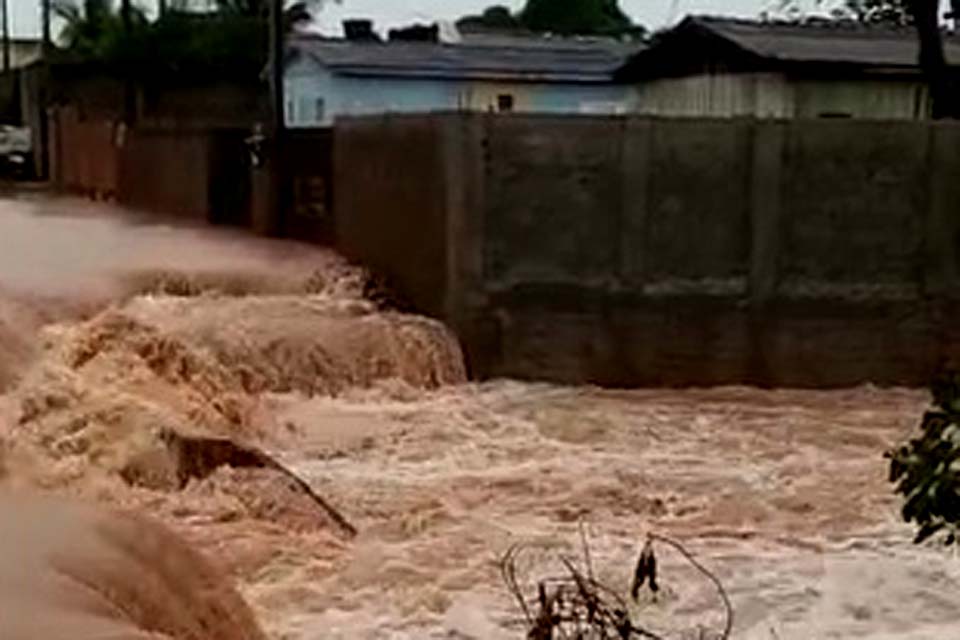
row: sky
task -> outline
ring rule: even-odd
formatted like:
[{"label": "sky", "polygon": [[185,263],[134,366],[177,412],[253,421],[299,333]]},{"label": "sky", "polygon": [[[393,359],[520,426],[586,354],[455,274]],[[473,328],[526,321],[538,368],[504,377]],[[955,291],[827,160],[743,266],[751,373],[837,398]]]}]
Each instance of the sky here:
[{"label": "sky", "polygon": [[[344,18],[361,17],[373,19],[379,29],[420,21],[453,20],[469,13],[475,13],[492,4],[505,4],[519,9],[524,0],[341,0],[340,4],[327,5],[318,15],[321,30],[332,35],[340,33],[340,23]],[[687,14],[701,14],[755,17],[762,11],[776,5],[777,0],[620,0],[621,7],[638,23],[653,29],[672,24]],[[39,33],[40,0],[6,0],[10,8],[11,32],[16,36],[31,36]],[[152,5],[156,0],[141,0],[139,4]],[[806,4],[812,4],[813,0],[807,0]]]},{"label": "sky", "polygon": [[[518,9],[524,4],[523,0],[342,0],[342,4],[328,6],[318,15],[323,31],[332,31],[344,17],[370,17],[383,26],[392,26],[413,21],[431,21],[439,19],[453,20],[469,13],[478,13],[491,4],[502,4]],[[688,13],[698,13],[755,16],[761,12],[766,4],[765,0],[620,0],[621,7],[638,23],[651,28],[656,28],[675,21]]]}]

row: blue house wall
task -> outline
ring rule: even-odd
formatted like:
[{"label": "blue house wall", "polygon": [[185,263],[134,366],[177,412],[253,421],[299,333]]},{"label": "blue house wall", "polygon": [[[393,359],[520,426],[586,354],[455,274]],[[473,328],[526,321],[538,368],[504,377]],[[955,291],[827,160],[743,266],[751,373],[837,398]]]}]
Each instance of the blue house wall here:
[{"label": "blue house wall", "polygon": [[630,109],[631,90],[624,85],[502,82],[466,80],[445,80],[337,75],[311,59],[302,58],[288,65],[285,74],[286,124],[291,127],[331,126],[336,116],[461,110],[482,111],[496,110],[499,96],[511,95],[514,111],[532,113],[620,113]]}]

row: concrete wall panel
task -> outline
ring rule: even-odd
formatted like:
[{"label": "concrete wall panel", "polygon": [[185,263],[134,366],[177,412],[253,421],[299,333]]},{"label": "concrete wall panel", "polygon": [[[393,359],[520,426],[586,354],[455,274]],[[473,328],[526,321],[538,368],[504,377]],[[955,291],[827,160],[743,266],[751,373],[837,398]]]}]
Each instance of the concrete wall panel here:
[{"label": "concrete wall panel", "polygon": [[942,124],[784,121],[734,121],[529,117],[498,118],[452,114],[407,118],[358,119],[336,129],[336,183],[339,241],[354,257],[396,278],[420,309],[447,319],[462,338],[475,374],[623,385],[751,384],[826,387],[873,382],[881,384],[924,384],[940,362],[960,363],[960,330],[955,329],[960,286],[960,126]]},{"label": "concrete wall panel", "polygon": [[444,315],[447,292],[446,172],[453,169],[444,166],[440,122],[429,116],[396,117],[379,119],[344,119],[334,131],[334,186],[335,236],[339,247],[348,257],[355,258],[386,277],[399,294],[427,313]]},{"label": "concrete wall panel", "polygon": [[788,129],[782,186],[784,286],[800,292],[812,286],[825,293],[834,289],[841,294],[847,285],[859,285],[867,289],[891,287],[917,291],[925,215],[928,203],[927,126],[922,124],[900,123],[798,121]]},{"label": "concrete wall panel", "polygon": [[620,144],[622,125],[621,120],[597,118],[565,119],[540,117],[536,118],[488,118],[488,159],[486,173],[486,275],[495,286],[508,286],[519,283],[602,282],[611,278],[616,268],[618,239],[617,214],[620,209]]}]

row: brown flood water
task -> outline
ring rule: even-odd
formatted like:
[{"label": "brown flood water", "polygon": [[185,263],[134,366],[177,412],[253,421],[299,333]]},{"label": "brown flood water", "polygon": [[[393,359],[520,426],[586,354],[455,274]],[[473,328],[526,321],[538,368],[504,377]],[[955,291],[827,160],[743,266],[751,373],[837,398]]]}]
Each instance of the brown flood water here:
[{"label": "brown flood water", "polygon": [[[774,640],[822,638],[941,639],[960,637],[960,563],[938,548],[912,546],[910,529],[899,522],[881,453],[916,424],[927,400],[923,391],[863,388],[833,392],[741,390],[619,391],[502,381],[466,384],[457,346],[441,326],[425,319],[378,311],[361,298],[362,275],[330,252],[289,243],[259,241],[226,232],[118,222],[116,211],[66,200],[0,200],[0,450],[8,484],[126,508],[158,518],[230,573],[271,638],[520,638],[519,616],[500,583],[496,560],[513,542],[526,541],[576,553],[579,520],[588,522],[594,565],[606,583],[626,591],[643,534],[651,530],[681,540],[724,580],[736,610],[735,638]],[[226,470],[178,491],[127,487],[117,469],[149,448],[157,424],[257,443],[307,480],[361,531],[350,541],[305,521],[288,500],[251,497],[250,478]],[[634,618],[670,638],[697,638],[698,627],[716,628],[721,614],[711,587],[671,554],[661,556],[662,596],[635,604]]]}]

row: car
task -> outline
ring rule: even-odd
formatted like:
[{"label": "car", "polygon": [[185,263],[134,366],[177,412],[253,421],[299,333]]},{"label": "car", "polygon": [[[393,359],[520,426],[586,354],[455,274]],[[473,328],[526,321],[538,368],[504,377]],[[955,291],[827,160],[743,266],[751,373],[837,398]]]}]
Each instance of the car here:
[{"label": "car", "polygon": [[32,143],[31,132],[29,128],[9,125],[0,125],[0,172],[3,176],[18,179],[29,179],[32,175]]}]

